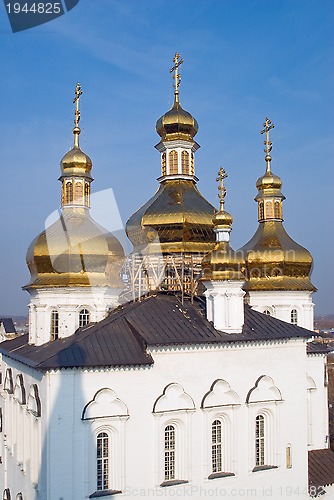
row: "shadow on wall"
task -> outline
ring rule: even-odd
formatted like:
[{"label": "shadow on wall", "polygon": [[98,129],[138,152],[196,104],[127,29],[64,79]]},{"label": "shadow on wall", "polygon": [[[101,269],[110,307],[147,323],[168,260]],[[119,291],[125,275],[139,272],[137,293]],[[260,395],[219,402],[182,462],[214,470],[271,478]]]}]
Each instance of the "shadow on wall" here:
[{"label": "shadow on wall", "polygon": [[[41,459],[37,485],[35,500],[82,500],[86,497],[77,490],[75,482],[77,478],[76,470],[85,467],[85,458],[87,453],[86,444],[81,438],[83,433],[81,417],[83,409],[86,403],[83,391],[82,374],[81,369],[63,369],[46,374],[49,394],[50,414],[48,419],[47,408],[42,408],[42,419],[48,420],[48,426],[42,430],[41,434],[44,438],[42,445]],[[77,358],[82,360],[82,364],[85,364],[85,354],[79,345],[75,344],[75,354]],[[63,355],[61,351],[58,355],[59,367],[64,364]],[[63,341],[60,339],[53,342]],[[74,336],[73,345],[75,340]]]}]

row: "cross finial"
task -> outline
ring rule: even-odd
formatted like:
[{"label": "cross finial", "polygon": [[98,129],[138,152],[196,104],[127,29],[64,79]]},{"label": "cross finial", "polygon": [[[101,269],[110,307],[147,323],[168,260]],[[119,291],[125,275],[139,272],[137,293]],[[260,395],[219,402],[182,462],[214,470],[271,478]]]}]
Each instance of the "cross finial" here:
[{"label": "cross finial", "polygon": [[218,197],[220,201],[220,212],[224,212],[224,204],[226,193],[226,188],[224,185],[224,181],[228,176],[227,172],[226,171],[223,167],[220,167],[216,181],[219,182],[218,188],[219,194],[218,192]]},{"label": "cross finial", "polygon": [[270,163],[272,158],[271,158],[270,154],[272,150],[272,143],[269,138],[269,131],[275,127],[275,126],[267,116],[264,125],[263,123],[264,129],[259,133],[263,134],[266,133],[266,138],[264,142],[265,147],[264,151],[266,154],[265,160],[267,163],[267,169],[266,167],[267,172],[271,172],[271,168]]},{"label": "cross finial", "polygon": [[181,79],[181,77],[179,73],[179,67],[184,61],[184,59],[180,59],[181,55],[177,52],[176,52],[173,60],[174,64],[174,66],[170,69],[170,73],[174,73],[173,78],[175,83],[174,84],[174,92],[176,101],[178,101],[179,87]]},{"label": "cross finial", "polygon": [[75,147],[79,147],[79,135],[81,131],[79,127],[79,125],[81,114],[79,107],[79,104],[80,98],[83,92],[81,88],[80,82],[76,84],[75,93],[75,98],[74,96],[73,102],[75,105],[75,115],[74,124],[75,126],[73,130],[74,136],[74,145]]}]

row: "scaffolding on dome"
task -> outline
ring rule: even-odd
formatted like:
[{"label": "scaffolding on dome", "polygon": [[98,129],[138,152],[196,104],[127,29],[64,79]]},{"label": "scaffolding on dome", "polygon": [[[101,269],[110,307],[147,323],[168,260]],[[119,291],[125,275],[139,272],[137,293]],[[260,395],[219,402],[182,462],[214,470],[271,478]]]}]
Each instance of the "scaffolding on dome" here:
[{"label": "scaffolding on dome", "polygon": [[180,292],[182,298],[189,297],[193,300],[194,296],[198,294],[199,290],[199,280],[202,270],[201,268],[202,254],[192,254],[188,253],[160,255],[151,254],[151,255],[134,253],[129,255],[125,263],[123,270],[123,279],[126,284],[126,288],[122,296],[127,299],[140,301],[142,296],[146,295],[151,292],[158,291]]}]

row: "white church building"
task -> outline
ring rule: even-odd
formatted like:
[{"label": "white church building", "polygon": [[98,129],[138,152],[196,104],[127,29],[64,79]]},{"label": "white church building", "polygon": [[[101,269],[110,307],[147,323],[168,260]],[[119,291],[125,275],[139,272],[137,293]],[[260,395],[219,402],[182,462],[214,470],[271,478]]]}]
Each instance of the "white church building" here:
[{"label": "white church building", "polygon": [[32,241],[26,257],[32,280],[23,288],[30,294],[29,333],[1,342],[0,429],[0,497],[4,500],[67,500],[170,497],[193,498],[306,499],[312,497],[334,498],[334,454],[329,447],[326,357],[329,348],[314,339],[312,295],[316,288],[311,284],[312,256],[286,233],[283,222],[281,179],[271,171],[270,119],[264,122],[266,173],[257,181],[258,227],[252,239],[236,252],[229,245],[233,217],[224,209],[226,172],[221,168],[218,179],[220,206],[217,212],[198,191],[195,164],[197,121],[182,108],[179,99],[179,56],[174,57],[175,99],[172,108],[158,120],[156,128],[161,140],[156,147],[162,157],[158,191],[127,221],[127,234],[133,245],[133,253],[126,257],[119,241],[90,217],[91,158],[79,148],[81,85],[76,86],[74,146],[61,160],[61,217]]}]

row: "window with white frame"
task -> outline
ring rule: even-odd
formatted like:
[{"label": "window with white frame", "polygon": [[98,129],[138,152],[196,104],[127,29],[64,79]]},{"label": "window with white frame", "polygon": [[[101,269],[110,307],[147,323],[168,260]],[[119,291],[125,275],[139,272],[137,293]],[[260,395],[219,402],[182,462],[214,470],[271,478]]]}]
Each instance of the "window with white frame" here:
[{"label": "window with white frame", "polygon": [[212,440],[212,473],[217,473],[222,472],[222,424],[221,420],[218,419],[213,421],[211,428]]},{"label": "window with white frame", "polygon": [[90,321],[90,313],[88,309],[84,308],[80,310],[79,315],[79,328],[81,328],[87,325]]},{"label": "window with white frame", "polygon": [[176,479],[175,472],[175,463],[176,455],[175,457],[176,447],[175,449],[176,441],[175,443],[176,437],[175,428],[172,424],[165,427],[164,438],[164,472],[165,470],[164,477],[165,481],[172,480]]},{"label": "window with white frame", "polygon": [[253,431],[250,435],[250,453],[252,454],[254,467],[253,472],[264,469],[275,468],[279,465],[278,460],[279,418],[278,406],[283,403],[282,395],[272,378],[266,375],[261,375],[257,380],[249,392],[246,398],[246,403],[249,408]]},{"label": "window with white frame", "polygon": [[55,340],[58,339],[59,333],[59,314],[57,310],[53,310],[51,311],[50,320],[50,334],[51,340]]},{"label": "window with white frame", "polygon": [[256,458],[255,462],[257,467],[265,465],[265,417],[262,413],[256,416],[255,435],[255,458]]},{"label": "window with white frame", "polygon": [[291,311],[290,318],[291,324],[296,325],[298,324],[298,313],[296,309],[292,309]]},{"label": "window with white frame", "polygon": [[125,486],[125,437],[126,433],[125,429],[129,414],[126,404],[118,398],[115,392],[109,388],[102,388],[96,392],[92,399],[84,406],[82,413],[82,420],[85,426],[85,437],[89,443],[89,473],[88,488],[92,492],[91,497],[100,496],[104,494],[99,495],[99,491],[108,491],[114,493],[121,493]]},{"label": "window with white frame", "polygon": [[96,442],[96,468],[97,472],[96,479],[96,487],[97,491],[109,490],[109,462],[110,458],[109,445],[109,435],[105,432],[101,432],[97,435]]}]

